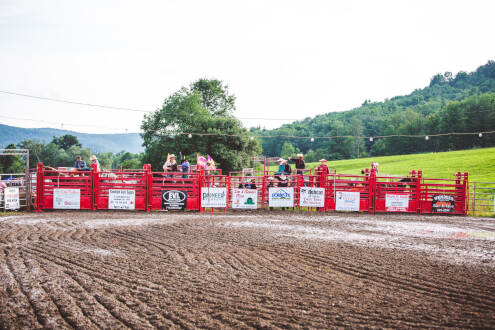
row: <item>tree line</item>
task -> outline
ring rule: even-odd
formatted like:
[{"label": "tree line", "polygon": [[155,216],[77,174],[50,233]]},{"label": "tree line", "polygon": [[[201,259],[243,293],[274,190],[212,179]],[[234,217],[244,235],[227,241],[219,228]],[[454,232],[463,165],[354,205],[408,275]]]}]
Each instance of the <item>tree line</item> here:
[{"label": "tree line", "polygon": [[[398,96],[382,102],[372,102],[366,99],[360,107],[347,111],[329,113],[289,124],[276,129],[270,130],[259,127],[249,129],[253,135],[270,137],[261,139],[263,154],[267,156],[282,156],[299,151],[305,153],[307,161],[316,161],[320,158],[333,159],[345,159],[379,155],[388,155],[455,150],[477,147],[495,146],[495,135],[486,135],[481,138],[477,136],[460,136],[432,137],[426,141],[423,135],[456,132],[478,132],[491,130],[495,125],[495,61],[490,61],[473,72],[467,73],[462,71],[454,75],[449,72],[435,75],[428,86],[422,89],[418,89],[405,96]],[[373,140],[352,138],[318,139],[323,136],[362,136],[373,137],[398,134],[403,135],[421,135],[419,138],[393,137]],[[314,143],[309,139],[277,137],[279,135],[310,136],[315,138]]]},{"label": "tree line", "polygon": [[[68,134],[59,137],[53,137],[52,141],[46,144],[40,141],[34,140],[25,140],[16,145],[12,144],[6,146],[6,149],[29,149],[29,163],[31,168],[34,168],[38,162],[43,162],[43,164],[53,167],[72,167],[78,155],[89,164],[89,157],[93,154],[89,148],[83,148],[76,136]],[[132,169],[142,168],[142,154],[136,154],[124,151],[116,153],[109,152],[95,153],[102,168],[109,169],[121,168]],[[22,173],[25,168],[25,160],[18,156],[0,156],[0,173]]]}]

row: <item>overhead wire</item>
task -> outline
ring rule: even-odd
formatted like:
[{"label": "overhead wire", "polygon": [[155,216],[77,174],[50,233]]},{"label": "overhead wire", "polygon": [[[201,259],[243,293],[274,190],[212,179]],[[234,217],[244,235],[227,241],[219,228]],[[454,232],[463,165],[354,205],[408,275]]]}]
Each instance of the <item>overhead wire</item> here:
[{"label": "overhead wire", "polygon": [[[303,136],[279,134],[271,135],[252,135],[259,138],[270,138],[279,137],[299,139],[323,139],[350,138],[371,139],[397,137],[411,137],[416,138],[444,136],[459,135],[470,135],[491,134],[495,132],[495,131],[487,131],[483,132],[455,132],[431,134],[411,135],[398,134],[378,136],[354,136],[348,135],[336,136]],[[0,93],[37,99],[48,101],[71,104],[78,105],[87,106],[120,111],[129,111],[143,113],[151,113],[152,111],[133,108],[111,106],[60,99],[33,95],[15,92],[0,90]],[[0,117],[17,120],[40,122],[65,125],[73,127],[87,127],[123,130],[120,128],[111,128],[107,126],[102,126],[66,123],[62,121],[60,122],[56,122],[24,118],[19,118],[0,115]],[[165,135],[185,135],[210,136],[214,135],[219,136],[242,136],[238,134],[212,133],[178,132],[170,132]],[[301,121],[304,119],[288,118],[269,118],[247,117],[235,117],[239,119],[252,120],[281,120],[279,121],[290,120]],[[493,110],[482,110],[480,111],[467,112],[467,114],[472,113],[481,113]],[[126,133],[129,130],[125,129]]]}]

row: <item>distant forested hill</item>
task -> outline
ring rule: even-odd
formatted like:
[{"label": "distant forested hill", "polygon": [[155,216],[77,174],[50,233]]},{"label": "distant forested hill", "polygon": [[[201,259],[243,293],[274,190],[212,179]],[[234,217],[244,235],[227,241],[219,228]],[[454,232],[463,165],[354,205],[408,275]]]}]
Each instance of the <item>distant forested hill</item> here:
[{"label": "distant forested hill", "polygon": [[138,153],[143,151],[142,140],[138,133],[118,134],[90,134],[50,128],[22,128],[4,125],[0,124],[0,148],[4,148],[11,143],[16,144],[25,140],[38,140],[45,143],[49,143],[56,136],[61,136],[67,134],[75,135],[84,148],[90,148],[94,153],[107,152],[118,152],[124,150],[133,153]]},{"label": "distant forested hill", "polygon": [[495,130],[495,61],[490,61],[473,72],[469,73],[461,71],[454,75],[450,72],[433,76],[428,87],[418,89],[405,96],[397,96],[383,102],[373,102],[366,100],[360,107],[347,111],[329,113],[284,125],[278,129],[268,130],[252,127],[251,132],[257,135],[268,135],[313,136],[316,140],[281,137],[273,138],[261,138],[264,155],[270,156],[286,156],[298,151],[304,152],[308,161],[314,161],[322,157],[333,160],[379,155],[405,154],[432,151],[442,151],[481,147],[495,146],[495,134],[485,135],[481,138],[477,136],[455,136],[433,137],[426,141],[424,136],[417,138],[396,137],[370,140],[352,138],[318,139],[323,136],[380,136],[400,134],[407,135],[420,135],[453,132],[475,132]]}]

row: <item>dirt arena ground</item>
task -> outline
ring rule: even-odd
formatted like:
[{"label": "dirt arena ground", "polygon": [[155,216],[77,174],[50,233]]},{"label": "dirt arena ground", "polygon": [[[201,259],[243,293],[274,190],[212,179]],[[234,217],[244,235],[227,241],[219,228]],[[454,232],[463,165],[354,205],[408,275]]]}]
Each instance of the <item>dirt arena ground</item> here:
[{"label": "dirt arena ground", "polygon": [[208,214],[190,213],[48,212],[0,216],[0,328],[73,328],[86,329],[109,328],[280,328],[383,327],[495,327],[495,220],[460,217],[445,217],[406,215],[316,214],[284,212]]}]

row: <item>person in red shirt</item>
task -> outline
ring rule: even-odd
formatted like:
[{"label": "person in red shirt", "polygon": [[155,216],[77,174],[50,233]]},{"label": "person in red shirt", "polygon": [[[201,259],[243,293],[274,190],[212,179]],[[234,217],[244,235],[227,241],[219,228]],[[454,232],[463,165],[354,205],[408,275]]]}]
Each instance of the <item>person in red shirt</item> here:
[{"label": "person in red shirt", "polygon": [[316,172],[319,176],[322,173],[329,174],[329,169],[327,165],[326,164],[327,160],[325,159],[320,159],[321,164],[320,165],[317,169]]}]

